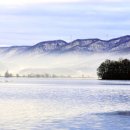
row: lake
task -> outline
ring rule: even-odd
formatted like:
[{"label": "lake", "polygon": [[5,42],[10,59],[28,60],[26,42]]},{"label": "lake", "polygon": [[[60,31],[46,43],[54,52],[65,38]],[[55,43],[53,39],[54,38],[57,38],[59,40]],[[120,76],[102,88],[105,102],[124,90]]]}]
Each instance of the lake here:
[{"label": "lake", "polygon": [[130,81],[105,81],[99,80],[77,79],[46,79],[38,78],[40,79],[32,78],[1,78],[0,81],[0,130],[130,130]]}]

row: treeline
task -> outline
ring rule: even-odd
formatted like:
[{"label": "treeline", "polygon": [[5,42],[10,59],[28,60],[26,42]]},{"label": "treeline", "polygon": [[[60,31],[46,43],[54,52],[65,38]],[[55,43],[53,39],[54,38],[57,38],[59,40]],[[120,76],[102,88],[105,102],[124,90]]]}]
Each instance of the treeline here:
[{"label": "treeline", "polygon": [[8,71],[7,71],[2,75],[0,75],[0,77],[4,77],[9,78],[14,77],[21,78],[19,77],[23,78],[21,77],[30,78],[92,78],[83,74],[79,76],[65,75],[50,74],[49,73],[41,74],[36,74],[32,73],[28,74],[15,74]]},{"label": "treeline", "polygon": [[64,76],[66,75],[62,75],[50,74],[46,73],[44,74],[30,74],[20,76],[23,77],[36,78],[70,78],[71,76],[70,75]]},{"label": "treeline", "polygon": [[102,79],[115,80],[130,80],[130,60],[126,59],[119,59],[118,61],[108,60],[104,61],[106,62],[100,63],[102,64],[98,67],[97,72],[98,77]]},{"label": "treeline", "polygon": [[35,78],[71,78],[71,76],[69,75],[65,76],[67,75],[63,75],[49,74],[47,73],[43,74],[29,74],[23,75],[10,73],[9,71],[6,71],[4,75],[2,76],[1,74],[1,77],[7,77],[5,78],[14,77],[22,77]]}]

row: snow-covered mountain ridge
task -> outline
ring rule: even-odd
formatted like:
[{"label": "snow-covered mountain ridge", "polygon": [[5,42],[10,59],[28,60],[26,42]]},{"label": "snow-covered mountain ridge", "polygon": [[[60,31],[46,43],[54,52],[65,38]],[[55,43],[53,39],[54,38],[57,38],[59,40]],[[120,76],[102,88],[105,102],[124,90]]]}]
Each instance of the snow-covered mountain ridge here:
[{"label": "snow-covered mountain ridge", "polygon": [[107,52],[114,53],[121,53],[119,52],[125,53],[129,53],[130,51],[130,35],[125,35],[127,36],[121,36],[123,37],[116,38],[109,40],[102,40],[95,38],[97,39],[78,39],[68,43],[62,40],[47,41],[41,42],[32,46],[18,46],[4,47],[0,47],[0,55],[11,55],[9,56],[20,55],[37,54],[51,54],[74,53],[82,53],[86,54],[91,53],[89,54],[98,53],[109,53]]}]

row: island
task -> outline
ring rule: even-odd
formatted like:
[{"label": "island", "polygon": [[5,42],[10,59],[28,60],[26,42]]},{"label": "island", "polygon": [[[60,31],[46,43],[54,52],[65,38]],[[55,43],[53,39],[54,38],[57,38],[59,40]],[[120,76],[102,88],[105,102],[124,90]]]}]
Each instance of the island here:
[{"label": "island", "polygon": [[130,60],[126,59],[119,59],[118,61],[110,60],[107,59],[107,60],[102,63],[101,64],[98,68],[97,70],[97,74],[99,78],[99,79],[110,80],[130,80]]}]

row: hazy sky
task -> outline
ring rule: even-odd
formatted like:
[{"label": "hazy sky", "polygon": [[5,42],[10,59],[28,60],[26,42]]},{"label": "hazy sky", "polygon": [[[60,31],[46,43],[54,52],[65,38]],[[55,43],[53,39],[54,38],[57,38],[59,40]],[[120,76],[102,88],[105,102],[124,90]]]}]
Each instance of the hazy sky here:
[{"label": "hazy sky", "polygon": [[15,45],[31,45],[41,41],[49,40],[62,39],[67,41],[71,41],[75,39],[82,38],[80,39],[86,38],[84,39],[91,38],[96,38],[107,39],[130,34],[130,0],[2,0],[0,3],[0,46]]}]

